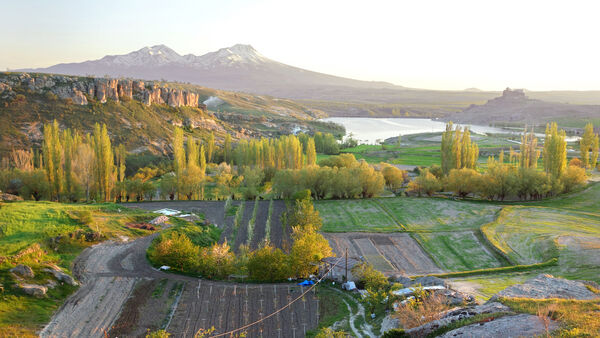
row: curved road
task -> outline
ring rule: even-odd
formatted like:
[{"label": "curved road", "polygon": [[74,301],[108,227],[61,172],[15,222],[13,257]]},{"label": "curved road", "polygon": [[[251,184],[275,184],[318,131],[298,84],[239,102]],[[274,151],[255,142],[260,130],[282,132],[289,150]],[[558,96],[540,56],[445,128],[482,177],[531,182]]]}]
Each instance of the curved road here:
[{"label": "curved road", "polygon": [[[217,333],[230,330],[264,317],[299,295],[303,290],[299,287],[289,284],[245,284],[209,281],[197,278],[158,271],[151,267],[146,258],[146,249],[157,234],[122,243],[109,241],[95,245],[83,251],[74,264],[73,273],[82,285],[74,294],[70,296],[54,315],[51,321],[40,333],[40,337],[103,337],[110,332],[110,328],[122,317],[132,317],[134,325],[143,325],[144,321],[130,313],[122,313],[124,309],[130,309],[128,302],[139,303],[135,311],[140,312],[142,307],[149,301],[149,291],[143,296],[136,295],[138,291],[134,292],[136,284],[152,281],[168,280],[169,285],[182,285],[180,300],[175,303],[169,318],[161,318],[160,322],[170,322],[167,330],[177,337],[192,337],[198,329],[215,326]],[[284,311],[247,331],[247,337],[302,337],[306,331],[315,328],[318,322],[318,300],[312,292]],[[164,302],[161,309],[143,312],[168,313]],[[136,336],[140,336],[139,332],[145,332],[145,328],[138,328]]]}]

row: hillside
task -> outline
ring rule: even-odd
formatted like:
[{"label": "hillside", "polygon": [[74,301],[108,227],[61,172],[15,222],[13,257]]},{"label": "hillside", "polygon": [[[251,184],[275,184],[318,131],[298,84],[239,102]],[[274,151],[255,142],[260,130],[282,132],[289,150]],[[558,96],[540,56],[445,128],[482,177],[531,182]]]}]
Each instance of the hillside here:
[{"label": "hillside", "polygon": [[43,124],[56,119],[62,126],[90,132],[95,122],[107,124],[113,142],[124,143],[129,151],[138,152],[169,153],[172,125],[182,126],[195,137],[204,138],[212,131],[219,143],[227,132],[237,139],[285,134],[299,129],[344,132],[338,127],[316,121],[316,117],[325,116],[322,112],[298,104],[288,100],[223,91],[198,86],[164,82],[149,82],[119,79],[21,73],[0,73],[0,153],[41,143]]},{"label": "hillside", "polygon": [[502,96],[489,100],[485,104],[479,105],[472,105],[460,112],[449,115],[444,119],[460,123],[467,123],[483,125],[516,126],[533,125],[543,125],[554,120],[562,127],[581,128],[588,122],[596,122],[600,121],[600,105],[580,105],[546,101],[531,98],[527,96],[523,90],[512,90],[508,87],[502,94]]}]

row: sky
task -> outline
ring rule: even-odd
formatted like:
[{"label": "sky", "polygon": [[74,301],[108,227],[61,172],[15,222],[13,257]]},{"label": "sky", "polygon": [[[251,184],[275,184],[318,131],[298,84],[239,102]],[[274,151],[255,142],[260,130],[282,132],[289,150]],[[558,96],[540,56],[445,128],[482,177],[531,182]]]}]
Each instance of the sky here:
[{"label": "sky", "polygon": [[473,87],[485,90],[500,90],[508,86],[533,90],[600,90],[600,45],[598,35],[600,31],[600,1],[509,0],[503,1],[462,1],[398,0],[394,1],[312,0],[293,1],[283,0],[206,0],[184,1],[171,0],[85,1],[3,0],[0,24],[0,70],[45,67],[60,63],[99,59],[105,55],[124,54],[150,45],[165,44],[181,54],[193,53],[199,55],[238,43],[250,44],[262,54],[277,61],[314,71],[363,80],[387,81],[399,85],[416,88],[460,90]]}]

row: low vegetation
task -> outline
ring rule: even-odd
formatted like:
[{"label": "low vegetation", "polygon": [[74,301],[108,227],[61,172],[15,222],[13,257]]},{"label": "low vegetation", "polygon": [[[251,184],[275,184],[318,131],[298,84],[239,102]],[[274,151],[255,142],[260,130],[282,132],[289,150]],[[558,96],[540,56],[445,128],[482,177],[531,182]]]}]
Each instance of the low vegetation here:
[{"label": "low vegetation", "polygon": [[37,298],[27,295],[17,287],[18,282],[9,270],[20,263],[31,267],[36,275],[26,283],[45,284],[54,277],[42,269],[55,265],[70,274],[73,260],[85,248],[104,239],[121,236],[134,237],[149,234],[150,230],[143,230],[129,225],[148,220],[151,216],[146,213],[122,208],[113,204],[80,205],[49,202],[15,202],[11,203],[0,203],[0,218],[3,222],[0,226],[0,285],[2,289],[0,307],[0,336],[33,336],[40,327],[49,321],[52,314],[76,287],[61,283],[54,288],[49,288],[45,298]]}]

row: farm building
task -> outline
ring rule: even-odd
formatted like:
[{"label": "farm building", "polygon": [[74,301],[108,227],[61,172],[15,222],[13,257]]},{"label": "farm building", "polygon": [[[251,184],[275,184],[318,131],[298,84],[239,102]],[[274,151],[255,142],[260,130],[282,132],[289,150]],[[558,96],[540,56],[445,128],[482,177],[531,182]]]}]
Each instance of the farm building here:
[{"label": "farm building", "polygon": [[347,258],[347,268],[346,265],[346,259],[342,257],[342,260],[338,257],[326,257],[321,260],[321,264],[319,268],[319,276],[322,277],[326,274],[326,278],[341,282],[346,281],[346,269],[348,276],[348,280],[353,280],[351,269],[358,264],[361,263],[359,260],[352,258]]}]

